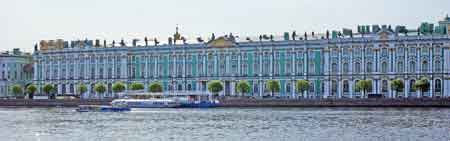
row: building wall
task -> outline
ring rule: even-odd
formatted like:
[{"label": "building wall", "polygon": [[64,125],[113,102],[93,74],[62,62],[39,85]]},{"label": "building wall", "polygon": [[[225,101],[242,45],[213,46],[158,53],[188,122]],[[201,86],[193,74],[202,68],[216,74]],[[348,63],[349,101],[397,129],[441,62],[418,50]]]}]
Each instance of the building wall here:
[{"label": "building wall", "polygon": [[32,74],[31,72],[27,72],[23,69],[25,65],[33,63],[31,61],[31,56],[19,55],[9,55],[3,54],[1,55],[0,56],[0,97],[3,97],[12,96],[12,93],[10,92],[10,88],[12,85],[19,84],[23,86],[24,86],[32,81]]},{"label": "building wall", "polygon": [[398,93],[396,97],[416,97],[420,96],[411,87],[410,82],[416,81],[422,77],[427,77],[430,81],[431,87],[429,91],[424,92],[423,96],[444,96],[445,91],[450,91],[449,72],[450,53],[449,55],[450,40],[449,36],[414,36],[402,37],[386,34],[380,34],[363,38],[297,41],[282,41],[242,42],[237,43],[235,47],[217,48],[204,44],[168,45],[141,47],[96,48],[92,47],[42,51],[35,52],[34,57],[34,82],[41,87],[46,84],[52,84],[58,87],[58,94],[75,94],[77,84],[83,83],[88,86],[87,96],[93,96],[94,92],[92,88],[95,83],[101,82],[109,85],[107,96],[114,95],[110,88],[113,83],[119,81],[127,83],[140,82],[148,86],[151,82],[158,81],[162,82],[166,93],[174,91],[207,91],[206,82],[210,80],[223,80],[225,89],[220,95],[237,95],[234,89],[235,84],[240,80],[248,80],[252,86],[252,92],[247,95],[262,96],[270,94],[265,89],[265,81],[272,79],[279,80],[281,85],[281,92],[274,94],[278,96],[290,97],[300,95],[295,91],[295,81],[301,79],[309,80],[312,88],[302,97],[317,98],[356,98],[361,97],[361,92],[355,91],[355,85],[358,80],[369,79],[373,81],[373,88],[369,93],[383,94],[387,97],[394,97],[389,84],[391,80],[398,79],[405,80],[405,92]]}]

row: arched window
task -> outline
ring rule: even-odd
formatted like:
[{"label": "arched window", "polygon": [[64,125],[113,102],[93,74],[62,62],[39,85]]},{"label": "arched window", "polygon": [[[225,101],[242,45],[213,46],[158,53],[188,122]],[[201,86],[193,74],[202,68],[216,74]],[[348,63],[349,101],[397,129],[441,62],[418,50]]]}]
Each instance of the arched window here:
[{"label": "arched window", "polygon": [[183,85],[179,84],[177,89],[178,91],[182,91],[182,86]]},{"label": "arched window", "polygon": [[343,83],[343,91],[344,93],[349,92],[349,85],[348,80],[344,80]]},{"label": "arched window", "polygon": [[387,80],[383,80],[382,83],[382,92],[388,92],[388,81]]},{"label": "arched window", "polygon": [[338,73],[338,67],[337,63],[332,63],[332,72],[330,73]]},{"label": "arched window", "polygon": [[287,83],[286,88],[286,92],[289,93],[291,92],[291,84],[289,83]]},{"label": "arched window", "polygon": [[398,73],[404,72],[404,69],[403,62],[398,62],[397,65],[397,69],[396,69]]},{"label": "arched window", "polygon": [[373,64],[370,62],[368,62],[366,66],[366,72],[368,72],[369,73],[373,71],[372,66]]},{"label": "arched window", "polygon": [[337,94],[338,90],[338,84],[336,80],[333,80],[331,81],[332,85],[332,95],[333,95]]},{"label": "arched window", "polygon": [[415,72],[416,64],[414,61],[411,61],[409,65],[409,72]]},{"label": "arched window", "polygon": [[442,88],[441,81],[440,79],[436,79],[435,82],[435,92],[441,92],[441,86]]},{"label": "arched window", "polygon": [[410,88],[410,92],[416,92],[416,90],[414,88],[415,80],[410,80],[410,85],[409,86]]},{"label": "arched window", "polygon": [[434,69],[436,71],[441,71],[441,62],[439,61],[435,61],[434,65],[433,63]]},{"label": "arched window", "polygon": [[422,64],[422,70],[423,72],[427,72],[428,70],[428,62],[427,61],[423,61]]},{"label": "arched window", "polygon": [[348,63],[344,63],[343,66],[343,73],[348,73],[349,71],[349,67]]},{"label": "arched window", "polygon": [[188,84],[187,86],[187,90],[190,91],[192,90],[192,88],[191,84]]},{"label": "arched window", "polygon": [[357,63],[356,61],[355,66],[354,72],[356,73],[360,73],[361,71],[361,65],[358,61]]},{"label": "arched window", "polygon": [[382,62],[381,67],[381,72],[383,73],[387,73],[388,71],[388,66],[387,62]]}]

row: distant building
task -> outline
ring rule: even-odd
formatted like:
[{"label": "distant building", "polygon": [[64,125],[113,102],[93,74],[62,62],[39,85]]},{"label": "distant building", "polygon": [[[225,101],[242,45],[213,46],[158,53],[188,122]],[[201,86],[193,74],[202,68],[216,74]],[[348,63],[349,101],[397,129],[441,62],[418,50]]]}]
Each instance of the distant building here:
[{"label": "distant building", "polygon": [[32,63],[32,58],[31,54],[27,54],[22,52],[18,49],[15,49],[11,52],[7,51],[7,52],[0,53],[0,97],[5,97],[12,96],[12,93],[10,91],[12,85],[19,84],[25,87],[27,84],[32,83],[32,76],[33,72]]},{"label": "distant building", "polygon": [[[381,94],[385,97],[421,97],[413,87],[414,83],[420,78],[425,77],[429,80],[430,88],[422,96],[433,97],[448,97],[450,93],[450,37],[447,32],[434,32],[433,25],[427,24],[425,29],[408,30],[401,26],[394,30],[391,26],[384,25],[380,26],[362,26],[358,28],[359,33],[354,33],[348,29],[343,33],[336,31],[328,32],[324,34],[307,34],[290,38],[289,33],[283,35],[284,40],[273,40],[273,36],[260,36],[259,41],[236,41],[233,36],[213,38],[211,41],[192,44],[176,44],[152,46],[126,46],[122,45],[114,47],[93,47],[92,40],[72,42],[69,48],[57,47],[55,41],[41,42],[41,49],[33,53],[34,65],[34,82],[40,87],[46,84],[52,84],[58,88],[57,93],[61,95],[76,93],[76,85],[82,83],[88,85],[88,96],[94,95],[93,87],[97,83],[101,82],[107,85],[107,95],[113,96],[112,87],[113,82],[121,81],[127,83],[138,82],[146,84],[156,81],[162,82],[165,93],[176,91],[207,91],[207,81],[212,80],[222,80],[225,89],[220,95],[236,95],[235,86],[239,80],[248,80],[252,87],[251,92],[247,95],[256,96],[264,96],[269,94],[265,87],[267,80],[279,80],[281,85],[281,91],[275,95],[282,97],[291,97],[299,94],[295,89],[295,81],[306,78],[310,83],[310,89],[306,98],[360,98],[362,94],[354,89],[356,84],[359,80],[367,79],[372,80],[372,89],[367,93],[374,94]],[[403,91],[394,95],[389,82],[395,79],[401,79],[406,84]],[[450,27],[450,18],[446,17],[445,21],[438,22],[441,27]]]}]

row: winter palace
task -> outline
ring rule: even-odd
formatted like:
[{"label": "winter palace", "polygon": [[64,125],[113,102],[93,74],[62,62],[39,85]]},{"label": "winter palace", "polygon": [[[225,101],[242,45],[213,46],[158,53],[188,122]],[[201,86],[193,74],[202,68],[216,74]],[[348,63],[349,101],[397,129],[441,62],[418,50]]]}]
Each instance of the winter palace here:
[{"label": "winter palace", "polygon": [[[286,32],[280,35],[263,34],[254,38],[235,36],[231,34],[217,37],[213,34],[207,39],[197,38],[195,43],[188,43],[185,38],[178,31],[163,44],[155,38],[146,38],[141,42],[134,38],[130,44],[122,40],[109,42],[98,40],[89,40],[65,41],[61,39],[53,40],[42,40],[35,47],[35,51],[32,55],[33,71],[33,78],[29,82],[41,87],[47,83],[56,86],[58,95],[71,95],[76,94],[76,86],[81,83],[88,85],[88,91],[84,96],[88,97],[95,94],[93,88],[96,83],[103,83],[107,85],[107,95],[112,96],[116,95],[112,92],[112,84],[118,81],[127,83],[138,82],[147,85],[152,82],[157,81],[163,84],[164,93],[187,91],[198,92],[207,92],[207,81],[212,80],[219,80],[223,81],[224,90],[221,95],[229,96],[236,95],[235,86],[239,80],[246,80],[251,83],[252,91],[246,95],[258,97],[270,95],[265,86],[266,80],[279,80],[281,87],[280,92],[274,94],[279,97],[326,98],[361,98],[361,91],[355,90],[355,84],[360,80],[372,79],[372,88],[367,93],[374,94],[380,94],[385,98],[400,97],[421,97],[412,85],[421,78],[429,80],[430,88],[421,96],[434,97],[450,97],[450,18],[447,16],[436,25],[429,23],[422,23],[419,28],[409,29],[403,26],[377,25],[359,25],[357,33],[347,28],[340,31],[327,31],[323,33],[306,33]],[[295,82],[302,79],[309,80],[310,88],[305,96],[296,91]],[[389,82],[396,79],[402,79],[405,87],[402,92],[393,93]],[[2,78],[4,79],[5,66],[2,55]],[[8,79],[15,79],[8,72]]]}]

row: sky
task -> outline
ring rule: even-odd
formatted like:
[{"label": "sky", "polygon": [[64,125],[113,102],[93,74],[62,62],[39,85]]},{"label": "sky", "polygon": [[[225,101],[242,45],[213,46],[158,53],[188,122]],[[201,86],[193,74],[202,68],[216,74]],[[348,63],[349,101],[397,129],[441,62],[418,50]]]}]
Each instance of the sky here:
[{"label": "sky", "polygon": [[16,47],[29,52],[33,51],[33,45],[41,40],[57,39],[61,38],[67,40],[88,39],[105,39],[109,42],[122,39],[129,40],[135,38],[156,37],[160,40],[164,41],[175,32],[175,26],[179,26],[181,34],[189,39],[199,36],[206,38],[214,33],[218,36],[230,33],[241,36],[257,36],[261,34],[281,34],[286,31],[309,32],[323,32],[327,30],[339,30],[343,28],[351,28],[356,29],[357,25],[381,24],[404,25],[410,28],[417,28],[421,22],[431,22],[436,23],[450,12],[450,0],[0,0],[0,51],[11,50]]}]

